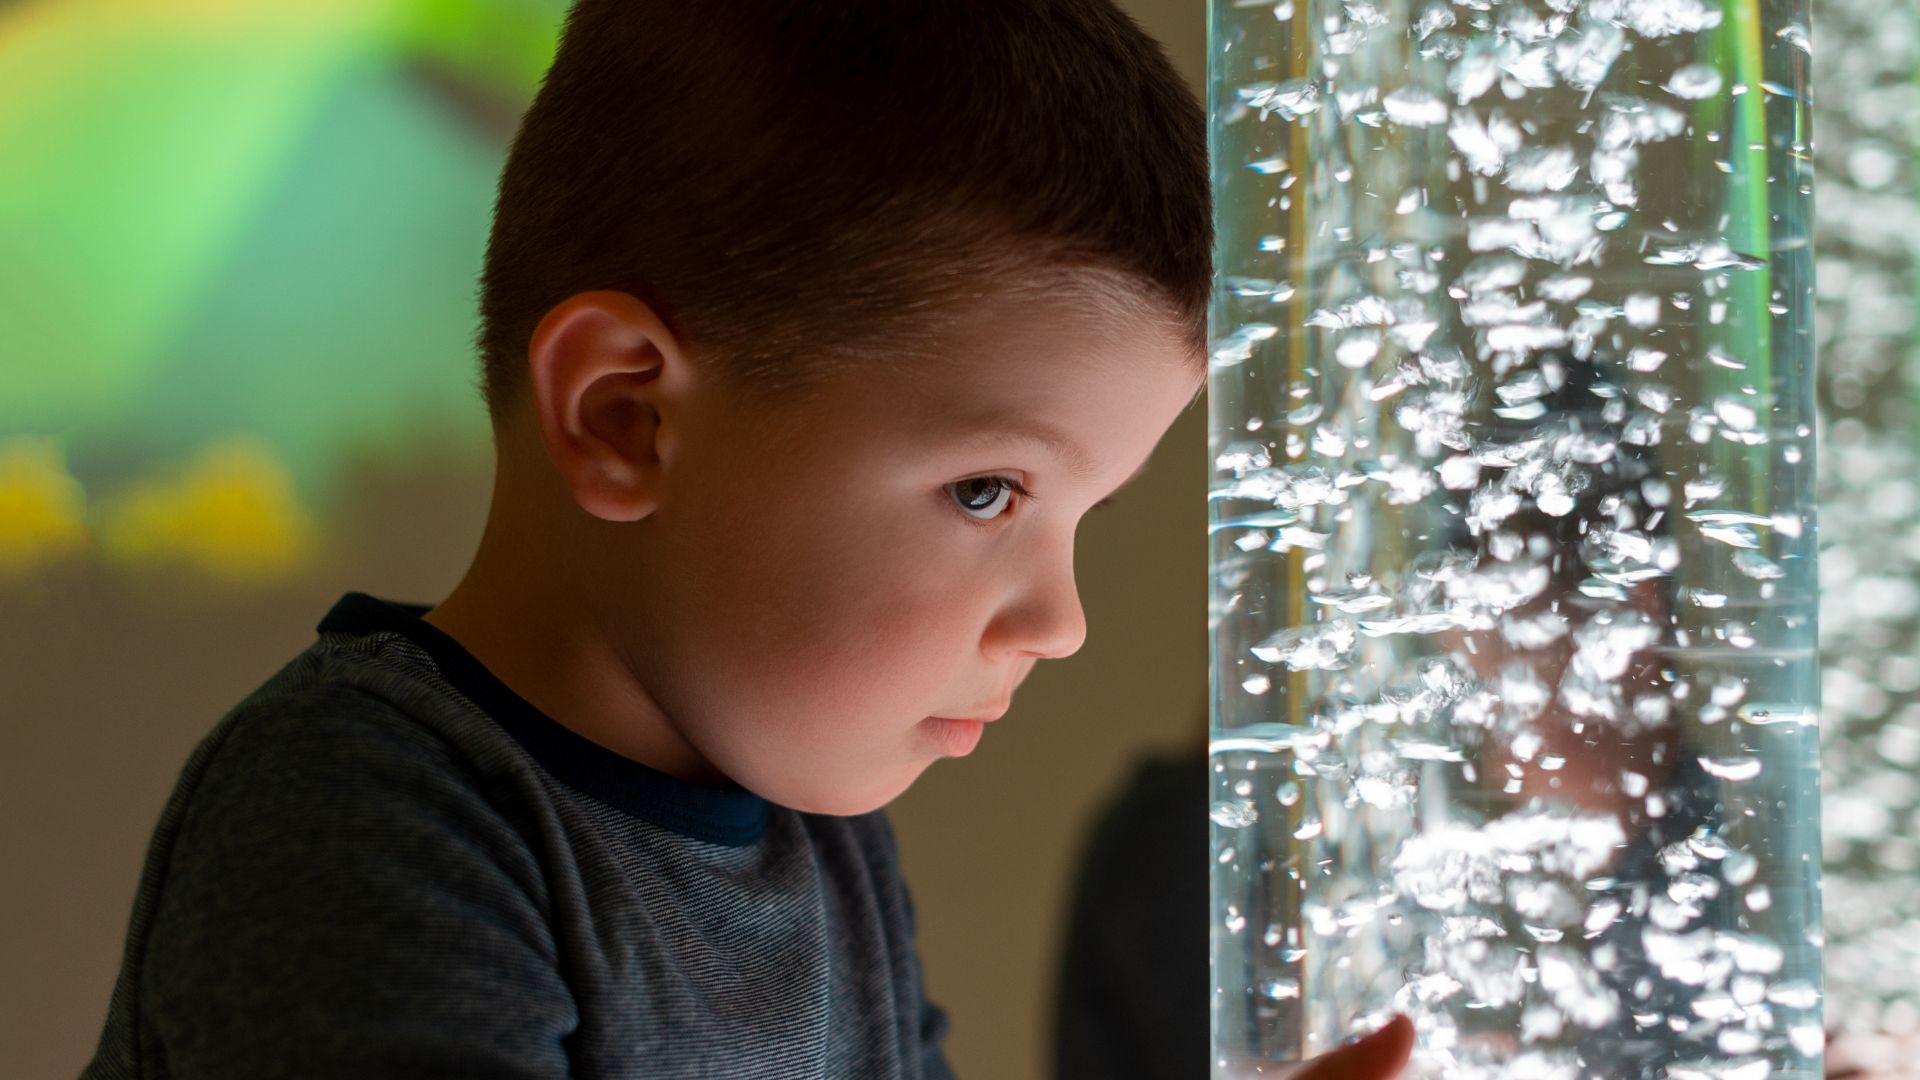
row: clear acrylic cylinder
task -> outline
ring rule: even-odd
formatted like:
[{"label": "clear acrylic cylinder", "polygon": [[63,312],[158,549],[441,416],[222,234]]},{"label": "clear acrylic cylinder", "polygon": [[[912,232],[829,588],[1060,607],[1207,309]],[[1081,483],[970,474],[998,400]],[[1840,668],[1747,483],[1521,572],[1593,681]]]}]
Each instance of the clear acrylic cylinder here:
[{"label": "clear acrylic cylinder", "polygon": [[1402,1012],[1416,1021],[1415,1076],[1814,1079],[1822,1070],[1810,142],[1806,93],[1810,49],[1804,3],[1683,0],[1213,0],[1209,89],[1217,235],[1210,401],[1213,1075],[1274,1075]]},{"label": "clear acrylic cylinder", "polygon": [[1920,136],[1920,9],[1865,0],[1833,0],[1819,10],[1820,56],[1814,84],[1820,109],[1817,328],[1820,466],[1823,706],[1822,710],[1825,973],[1832,1064],[1887,1078],[1920,1077],[1920,533],[1915,530],[1920,500],[1920,340],[1916,340],[1916,293],[1920,288],[1920,187],[1915,168]]}]

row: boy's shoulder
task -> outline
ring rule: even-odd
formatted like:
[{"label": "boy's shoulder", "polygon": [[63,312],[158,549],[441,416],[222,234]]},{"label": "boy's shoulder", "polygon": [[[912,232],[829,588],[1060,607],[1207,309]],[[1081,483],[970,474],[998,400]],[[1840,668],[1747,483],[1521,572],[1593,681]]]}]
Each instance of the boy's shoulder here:
[{"label": "boy's shoulder", "polygon": [[[202,739],[190,758],[183,779],[199,780],[209,771],[274,775],[287,782],[377,778],[382,767],[390,770],[404,763],[415,777],[428,771],[451,780],[476,781],[489,771],[483,763],[499,756],[482,724],[456,709],[416,675],[367,655],[341,651],[323,638],[301,652],[229,709]],[[365,784],[335,790],[338,798]]]},{"label": "boy's shoulder", "polygon": [[[427,667],[404,637],[330,630],[232,708],[193,752],[154,833],[99,1054],[88,1078],[135,1076],[141,1047],[163,1041],[169,1058],[220,1075],[346,1074],[352,1054],[375,1052],[443,1063],[447,1074],[466,1072],[482,1049],[502,1074],[562,1076],[574,1066],[611,1075],[721,1075],[727,1063],[765,1059],[805,1046],[835,1075],[894,1070],[904,1058],[938,1061],[945,1014],[923,1000],[910,906],[884,812],[838,819],[777,808],[750,845],[704,842],[579,789]],[[672,786],[637,790],[640,765],[606,795],[642,807]],[[717,991],[691,976],[719,963],[748,974]],[[785,1017],[736,1028],[718,1021],[734,1017]],[[693,832],[717,821],[709,805]],[[835,1023],[865,1016],[852,1034]]]},{"label": "boy's shoulder", "polygon": [[257,840],[261,834],[297,830],[307,849],[377,842],[376,833],[404,819],[493,834],[492,849],[515,848],[528,855],[533,826],[524,808],[544,799],[540,784],[524,764],[516,762],[503,736],[487,733],[483,719],[463,714],[406,671],[316,642],[233,706],[202,739],[183,768],[174,795],[184,841],[221,847]]}]

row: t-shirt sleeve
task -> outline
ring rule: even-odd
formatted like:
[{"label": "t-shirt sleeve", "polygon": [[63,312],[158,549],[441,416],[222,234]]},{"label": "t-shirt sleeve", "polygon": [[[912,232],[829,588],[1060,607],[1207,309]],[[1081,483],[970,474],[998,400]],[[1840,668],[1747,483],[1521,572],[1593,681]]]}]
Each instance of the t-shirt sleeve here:
[{"label": "t-shirt sleeve", "polygon": [[490,801],[481,779],[452,746],[378,697],[348,688],[324,687],[247,704],[193,789],[174,842],[147,946],[138,1001],[148,1048],[164,1056],[167,1074],[175,1078],[328,1076],[548,1078],[569,1075],[565,1040],[579,1018],[544,911],[547,895],[538,859],[523,833]]}]

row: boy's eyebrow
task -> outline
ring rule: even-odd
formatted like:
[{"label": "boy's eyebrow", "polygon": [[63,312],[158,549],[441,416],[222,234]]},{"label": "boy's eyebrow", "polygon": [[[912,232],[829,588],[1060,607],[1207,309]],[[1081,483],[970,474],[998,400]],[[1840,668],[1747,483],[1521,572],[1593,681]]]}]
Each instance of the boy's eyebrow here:
[{"label": "boy's eyebrow", "polygon": [[1040,422],[1012,422],[1001,420],[972,427],[960,432],[955,441],[965,446],[982,447],[1014,442],[1027,442],[1044,448],[1064,463],[1070,475],[1081,481],[1090,479],[1096,469],[1091,457],[1075,442]]},{"label": "boy's eyebrow", "polygon": [[[1061,460],[1075,479],[1083,481],[1091,478],[1097,469],[1091,458],[1077,443],[1042,423],[1012,423],[1001,421],[988,425],[982,425],[963,432],[959,437],[960,443],[977,446],[1000,444],[1010,441],[1028,442],[1046,449]],[[1113,491],[1115,495],[1140,478],[1146,470],[1148,464],[1144,462]]]}]

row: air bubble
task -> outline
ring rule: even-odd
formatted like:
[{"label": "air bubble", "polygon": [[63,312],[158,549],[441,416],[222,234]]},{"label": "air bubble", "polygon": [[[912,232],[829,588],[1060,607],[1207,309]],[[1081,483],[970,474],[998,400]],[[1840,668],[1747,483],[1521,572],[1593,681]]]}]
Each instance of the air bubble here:
[{"label": "air bubble", "polygon": [[1262,984],[1262,993],[1271,1000],[1285,1000],[1298,999],[1300,995],[1300,987],[1298,981],[1292,978],[1273,978]]},{"label": "air bubble", "polygon": [[1757,777],[1762,772],[1762,762],[1758,757],[1746,756],[1721,758],[1702,756],[1697,759],[1702,769],[1712,776],[1731,782],[1743,782]]},{"label": "air bubble", "polygon": [[1252,824],[1259,819],[1258,811],[1250,800],[1244,799],[1218,800],[1211,805],[1210,816],[1215,823],[1227,828],[1241,828]]},{"label": "air bubble", "polygon": [[1720,74],[1711,64],[1696,63],[1684,66],[1674,72],[1665,88],[1676,97],[1688,100],[1697,100],[1710,97],[1719,92],[1722,82]]}]

